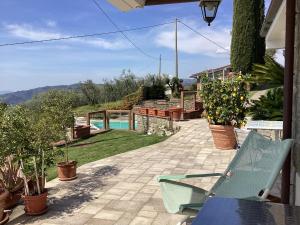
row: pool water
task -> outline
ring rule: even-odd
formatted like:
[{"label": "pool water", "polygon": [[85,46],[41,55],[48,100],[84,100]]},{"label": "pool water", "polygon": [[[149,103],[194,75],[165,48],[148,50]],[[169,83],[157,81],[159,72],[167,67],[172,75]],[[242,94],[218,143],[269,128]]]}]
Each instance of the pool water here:
[{"label": "pool water", "polygon": [[[112,129],[129,129],[129,122],[127,121],[110,121],[109,126]],[[93,125],[100,129],[104,128],[104,126],[103,121],[95,121],[91,123],[93,124]],[[137,127],[137,123],[136,122],[135,127]]]}]

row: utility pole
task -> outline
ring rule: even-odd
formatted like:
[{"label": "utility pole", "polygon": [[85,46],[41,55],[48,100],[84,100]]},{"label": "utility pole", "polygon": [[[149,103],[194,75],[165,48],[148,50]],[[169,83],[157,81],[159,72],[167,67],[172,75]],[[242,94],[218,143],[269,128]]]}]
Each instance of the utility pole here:
[{"label": "utility pole", "polygon": [[176,17],[175,24],[175,50],[176,60],[175,64],[176,62],[175,69],[175,76],[178,78],[179,77],[178,72],[178,20]]},{"label": "utility pole", "polygon": [[161,62],[162,58],[161,60],[161,55],[160,53],[159,64],[159,76],[161,76]]}]

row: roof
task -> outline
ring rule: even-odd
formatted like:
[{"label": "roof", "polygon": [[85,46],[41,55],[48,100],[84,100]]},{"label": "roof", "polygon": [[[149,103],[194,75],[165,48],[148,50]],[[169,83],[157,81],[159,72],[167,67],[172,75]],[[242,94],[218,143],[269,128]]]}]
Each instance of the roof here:
[{"label": "roof", "polygon": [[266,37],[267,34],[274,20],[279,9],[282,4],[283,0],[272,0],[271,2],[267,13],[263,24],[261,29],[260,34],[262,37]]},{"label": "roof", "polygon": [[204,74],[211,73],[216,73],[223,72],[224,69],[228,69],[230,68],[231,70],[231,65],[225,65],[227,66],[223,66],[218,68],[208,69],[191,75],[190,78],[194,78],[196,79],[200,76]]}]

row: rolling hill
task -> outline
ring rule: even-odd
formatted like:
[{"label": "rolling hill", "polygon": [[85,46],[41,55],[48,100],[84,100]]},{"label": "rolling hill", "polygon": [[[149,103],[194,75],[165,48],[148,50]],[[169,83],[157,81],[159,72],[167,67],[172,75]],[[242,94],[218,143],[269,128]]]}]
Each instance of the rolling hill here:
[{"label": "rolling hill", "polygon": [[33,89],[20,91],[7,93],[5,94],[0,94],[0,101],[5,103],[14,105],[18,104],[23,103],[29,100],[35,95],[45,92],[49,90],[55,89],[56,90],[71,90],[78,89],[80,85],[79,83],[76,84],[68,85],[48,86],[36,88]]}]

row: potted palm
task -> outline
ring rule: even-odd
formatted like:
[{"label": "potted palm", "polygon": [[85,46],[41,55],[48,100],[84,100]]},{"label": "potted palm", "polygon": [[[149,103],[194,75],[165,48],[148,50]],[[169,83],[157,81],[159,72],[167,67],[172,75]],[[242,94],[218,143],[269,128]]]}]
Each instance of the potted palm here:
[{"label": "potted palm", "polygon": [[13,157],[12,155],[5,157],[5,161],[1,168],[0,167],[0,172],[1,186],[5,188],[9,193],[9,195],[6,200],[4,208],[7,210],[12,208],[17,205],[17,204],[20,200],[23,192],[23,180],[20,178],[19,173],[19,166],[16,161]]},{"label": "potted palm", "polygon": [[247,76],[241,74],[237,74],[231,78],[224,81],[217,79],[211,79],[206,76],[202,77],[202,89],[200,93],[204,103],[204,107],[211,132],[212,132],[213,139],[216,147],[220,149],[232,149],[236,146],[236,141],[234,133],[234,127],[239,127],[245,123],[246,110],[246,106],[248,102],[248,92],[246,88],[246,80]]}]

